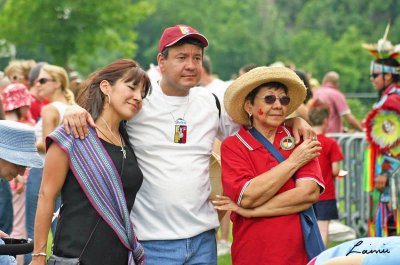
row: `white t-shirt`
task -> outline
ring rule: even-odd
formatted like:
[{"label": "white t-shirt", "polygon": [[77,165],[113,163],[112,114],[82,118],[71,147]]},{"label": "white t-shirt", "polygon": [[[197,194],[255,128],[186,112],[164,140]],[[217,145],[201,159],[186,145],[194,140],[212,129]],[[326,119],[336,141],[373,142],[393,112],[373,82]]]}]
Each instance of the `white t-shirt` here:
[{"label": "white t-shirt", "polygon": [[[160,87],[157,85],[153,87],[153,92],[144,100],[142,111],[127,123],[127,129],[141,169],[144,176],[143,184],[137,195],[131,215],[131,219],[135,227],[135,231],[139,240],[169,240],[189,238],[219,226],[217,213],[208,199],[210,193],[209,170],[209,163],[213,142],[215,137],[223,139],[237,131],[239,126],[223,113],[220,118],[215,99],[210,92],[203,89],[192,88],[188,97],[171,97],[163,94]],[[179,118],[183,118],[187,125],[187,143],[174,143],[175,127],[175,120]]]}]

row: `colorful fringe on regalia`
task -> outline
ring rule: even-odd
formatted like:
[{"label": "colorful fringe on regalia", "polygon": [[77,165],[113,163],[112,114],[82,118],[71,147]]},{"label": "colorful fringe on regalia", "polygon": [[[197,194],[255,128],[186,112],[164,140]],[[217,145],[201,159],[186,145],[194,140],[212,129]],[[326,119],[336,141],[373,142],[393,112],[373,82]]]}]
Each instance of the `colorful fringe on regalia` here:
[{"label": "colorful fringe on regalia", "polygon": [[[378,102],[374,104],[373,108],[367,115],[365,120],[366,138],[368,144],[365,149],[364,156],[364,190],[370,194],[370,209],[368,221],[368,235],[382,237],[396,234],[400,236],[399,211],[398,211],[400,196],[399,188],[400,176],[399,172],[400,168],[400,85],[393,77],[393,81],[380,88],[381,92]],[[375,44],[365,43],[362,46],[377,58],[382,60],[375,60],[371,62],[370,69],[371,74],[383,74],[387,73],[396,76],[400,75],[400,66],[391,64],[391,60],[396,60],[400,55],[400,44],[394,45],[388,40],[388,36],[390,28],[389,22],[382,38]],[[387,179],[386,188],[382,191],[375,189],[374,181],[377,176],[385,176]]]},{"label": "colorful fringe on regalia", "polygon": [[[368,222],[368,236],[381,237],[389,236],[389,229],[388,224],[389,218],[392,214],[397,236],[400,235],[400,218],[398,208],[400,206],[399,201],[399,192],[397,189],[393,189],[388,192],[386,191],[382,193],[374,188],[374,180],[375,176],[380,174],[383,163],[387,163],[389,158],[381,153],[378,149],[372,145],[366,145],[364,153],[364,190],[370,193],[370,212]],[[397,167],[398,162],[394,162],[394,167]],[[382,198],[386,195],[388,199]],[[393,200],[394,195],[397,199]],[[393,158],[391,161],[395,161]]]}]

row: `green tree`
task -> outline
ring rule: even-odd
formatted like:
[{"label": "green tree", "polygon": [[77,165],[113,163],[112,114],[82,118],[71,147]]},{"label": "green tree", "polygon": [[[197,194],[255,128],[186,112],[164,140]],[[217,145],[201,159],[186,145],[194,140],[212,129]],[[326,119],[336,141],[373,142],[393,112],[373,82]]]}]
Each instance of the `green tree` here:
[{"label": "green tree", "polygon": [[275,61],[294,64],[299,68],[310,72],[320,80],[327,71],[336,70],[341,74],[341,83],[345,92],[368,92],[372,91],[368,77],[369,61],[373,59],[361,46],[362,42],[376,43],[383,35],[388,19],[392,22],[389,39],[395,44],[400,43],[400,22],[398,10],[398,0],[371,0],[367,1],[353,0],[221,0],[204,0],[198,1],[176,0],[119,0],[113,1],[95,0],[43,0],[39,1],[17,0],[0,0],[0,38],[16,44],[19,56],[41,60],[47,60],[53,63],[72,66],[86,72],[119,57],[134,57],[146,69],[150,63],[155,63],[159,38],[164,28],[181,23],[191,25],[206,35],[210,42],[206,52],[212,59],[214,72],[223,79],[227,79],[243,65],[247,63],[256,63],[260,65],[267,65]]},{"label": "green tree", "polygon": [[400,24],[397,13],[393,11],[396,0],[389,0],[379,6],[380,0],[372,0],[364,3],[358,0],[299,0],[295,1],[283,0],[251,0],[247,1],[231,0],[222,0],[218,1],[206,0],[194,2],[182,0],[147,0],[156,6],[156,16],[151,16],[140,23],[137,29],[139,33],[138,42],[140,51],[137,58],[144,67],[155,62],[157,51],[158,40],[165,27],[181,23],[193,26],[206,35],[210,42],[206,52],[212,58],[214,71],[224,79],[229,78],[231,74],[236,72],[243,64],[252,62],[262,65],[267,65],[275,61],[282,61],[286,63],[294,63],[298,67],[311,72],[319,79],[328,71],[334,69],[343,69],[343,81],[351,92],[369,90],[367,74],[369,61],[368,53],[360,47],[363,42],[376,42],[382,35],[389,16],[393,22],[391,37],[400,31]]},{"label": "green tree", "polygon": [[61,0],[57,1],[49,0],[34,1],[22,0],[6,0],[0,15],[0,38],[4,38],[17,46],[17,50],[21,47],[31,52],[43,49],[49,55],[52,63],[66,67],[77,65],[82,69],[89,65],[91,61],[97,60],[98,51],[103,51],[101,57],[133,57],[137,51],[137,46],[135,42],[137,35],[133,27],[153,10],[151,6],[144,1],[117,0],[113,1],[83,0]]},{"label": "green tree", "polygon": [[332,62],[333,52],[333,42],[329,36],[323,32],[319,31],[302,30],[294,34],[288,40],[286,53],[282,57],[282,61],[292,61],[297,67],[313,74],[311,75],[320,80],[325,73],[329,70],[330,62]]},{"label": "green tree", "polygon": [[338,41],[334,43],[334,53],[333,60],[331,64],[331,69],[339,72],[341,76],[341,83],[340,85],[341,89],[344,93],[353,92],[368,92],[370,87],[370,81],[368,80],[369,64],[370,59],[366,51],[360,47],[362,42],[362,38],[359,33],[356,27],[351,26],[341,37]]}]

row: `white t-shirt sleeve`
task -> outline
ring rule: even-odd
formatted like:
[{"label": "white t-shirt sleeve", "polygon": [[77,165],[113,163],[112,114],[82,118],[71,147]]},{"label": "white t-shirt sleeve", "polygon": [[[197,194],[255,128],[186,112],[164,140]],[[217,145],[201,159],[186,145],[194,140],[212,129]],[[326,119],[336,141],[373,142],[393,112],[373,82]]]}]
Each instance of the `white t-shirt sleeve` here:
[{"label": "white t-shirt sleeve", "polygon": [[240,127],[240,125],[234,122],[231,118],[226,112],[227,111],[221,111],[221,116],[219,122],[219,127],[217,135],[217,138],[221,141],[230,136],[233,135],[239,131]]}]

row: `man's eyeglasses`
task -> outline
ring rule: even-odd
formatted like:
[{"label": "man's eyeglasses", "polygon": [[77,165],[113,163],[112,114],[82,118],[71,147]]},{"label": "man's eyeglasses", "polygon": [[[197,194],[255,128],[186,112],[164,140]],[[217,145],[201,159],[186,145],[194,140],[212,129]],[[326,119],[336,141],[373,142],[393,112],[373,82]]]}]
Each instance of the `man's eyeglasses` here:
[{"label": "man's eyeglasses", "polygon": [[371,73],[370,75],[370,79],[374,79],[378,77],[381,73]]},{"label": "man's eyeglasses", "polygon": [[40,78],[38,81],[41,85],[46,84],[46,83],[51,81],[55,81],[56,80],[45,78]]},{"label": "man's eyeglasses", "polygon": [[270,105],[274,104],[277,99],[279,99],[281,105],[286,106],[290,103],[290,97],[288,96],[283,96],[277,97],[274,95],[267,95],[263,97],[259,97],[259,98],[263,98],[266,104],[270,104]]}]

